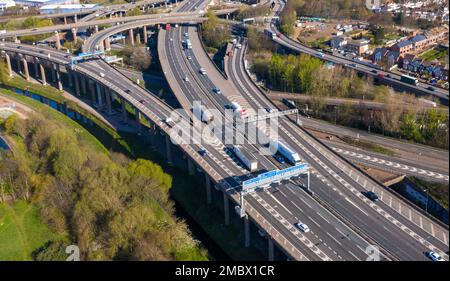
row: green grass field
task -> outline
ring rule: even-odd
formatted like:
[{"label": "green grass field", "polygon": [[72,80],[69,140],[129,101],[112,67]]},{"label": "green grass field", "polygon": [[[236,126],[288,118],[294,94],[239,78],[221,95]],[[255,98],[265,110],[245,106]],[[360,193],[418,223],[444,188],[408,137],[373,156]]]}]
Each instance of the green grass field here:
[{"label": "green grass field", "polygon": [[42,246],[46,242],[50,240],[56,240],[65,239],[64,235],[58,235],[52,232],[41,220],[39,210],[33,205],[24,201],[18,201],[12,205],[5,203],[0,203],[0,261],[15,261],[32,260],[31,255],[33,251]]},{"label": "green grass field", "polygon": [[427,61],[432,61],[436,59],[443,63],[446,63],[445,60],[449,61],[448,60],[449,53],[448,49],[440,48],[441,47],[437,47],[427,51],[420,55],[420,59],[421,58]]}]

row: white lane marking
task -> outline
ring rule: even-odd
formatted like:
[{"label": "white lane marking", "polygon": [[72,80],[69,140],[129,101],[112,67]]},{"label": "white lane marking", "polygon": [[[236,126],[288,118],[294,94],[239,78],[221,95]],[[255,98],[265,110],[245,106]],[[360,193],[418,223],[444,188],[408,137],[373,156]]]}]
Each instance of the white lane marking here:
[{"label": "white lane marking", "polygon": [[367,216],[368,216],[368,214],[360,208],[352,201],[347,197],[345,197],[345,201],[346,200],[350,203],[356,208],[358,209]]},{"label": "white lane marking", "polygon": [[356,260],[360,261],[360,259],[350,251],[347,252],[352,255]]},{"label": "white lane marking", "polygon": [[337,240],[334,236],[327,232],[325,233],[332,238],[335,242],[341,246],[342,246],[341,242]]},{"label": "white lane marking", "polygon": [[320,226],[315,220],[310,217],[308,217],[310,220],[320,228]]},{"label": "white lane marking", "polygon": [[325,221],[329,224],[331,223],[323,216],[319,213],[316,214],[318,215]]}]

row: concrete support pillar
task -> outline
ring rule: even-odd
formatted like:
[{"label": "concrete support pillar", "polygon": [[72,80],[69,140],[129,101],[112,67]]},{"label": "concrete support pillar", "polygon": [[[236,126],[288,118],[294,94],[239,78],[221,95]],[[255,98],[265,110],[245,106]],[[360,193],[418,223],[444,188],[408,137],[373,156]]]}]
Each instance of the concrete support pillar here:
[{"label": "concrete support pillar", "polygon": [[189,175],[194,175],[195,173],[195,165],[191,158],[189,157],[187,157],[187,159],[188,171]]},{"label": "concrete support pillar", "polygon": [[80,81],[81,87],[81,93],[86,95],[87,94],[87,90],[86,79],[84,76],[77,74],[77,78],[78,76]]},{"label": "concrete support pillar", "polygon": [[245,241],[244,244],[246,248],[250,247],[250,223],[248,217],[248,215],[247,214],[244,218],[244,237]]},{"label": "concrete support pillar", "polygon": [[165,137],[166,153],[167,158],[167,162],[170,164],[172,163],[171,148],[171,141],[169,136],[167,134]]},{"label": "concrete support pillar", "polygon": [[68,17],[64,16],[64,24],[67,25],[67,18]]},{"label": "concrete support pillar", "polygon": [[104,46],[106,51],[112,50],[111,49],[110,43],[110,39],[109,37],[105,39],[104,42]]},{"label": "concrete support pillar", "polygon": [[71,72],[69,68],[66,69],[67,73],[68,80],[69,84],[69,86],[71,89],[74,85],[73,84],[73,77],[74,73],[72,71]]},{"label": "concrete support pillar", "polygon": [[107,114],[110,115],[112,114],[111,97],[111,93],[109,88],[105,88],[105,97],[107,109]]},{"label": "concrete support pillar", "polygon": [[25,58],[22,59],[24,70],[24,74],[27,81],[31,80],[30,79],[29,71],[28,68],[28,64]]},{"label": "concrete support pillar", "polygon": [[206,194],[207,204],[211,204],[212,200],[211,187],[211,181],[208,174],[206,172],[205,174],[205,182]]},{"label": "concrete support pillar", "polygon": [[36,79],[39,78],[39,68],[38,70],[39,61],[36,59],[35,59],[33,64],[34,68],[34,75]]},{"label": "concrete support pillar", "polygon": [[51,70],[52,78],[52,82],[55,83],[56,83],[56,70],[54,65],[53,64]]},{"label": "concrete support pillar", "polygon": [[77,14],[75,14],[74,17],[74,23],[77,23],[78,19]]},{"label": "concrete support pillar", "polygon": [[46,77],[45,69],[43,65],[41,64],[39,64],[40,73],[41,79],[42,84],[45,85],[47,84]]},{"label": "concrete support pillar", "polygon": [[57,86],[60,91],[64,90],[63,89],[63,87],[61,79],[61,75],[59,70],[55,70],[56,78],[57,82]]},{"label": "concrete support pillar", "polygon": [[112,13],[109,15],[110,19],[113,19],[113,13]]},{"label": "concrete support pillar", "polygon": [[144,36],[143,40],[144,38],[144,43],[147,43],[148,42],[147,27],[145,26],[143,26],[143,38]]},{"label": "concrete support pillar", "polygon": [[139,45],[141,43],[141,39],[140,36],[141,38],[139,31],[136,35],[136,41]]},{"label": "concrete support pillar", "polygon": [[135,109],[135,117],[137,125],[138,134],[141,134],[142,132],[142,127],[140,119],[140,113],[138,109]]},{"label": "concrete support pillar", "polygon": [[133,29],[129,29],[129,40],[131,45],[134,46],[135,42],[134,44],[134,36]]},{"label": "concrete support pillar", "polygon": [[104,49],[104,45],[103,41],[100,41],[98,45],[97,46],[98,50],[100,51],[104,51],[105,47]]},{"label": "concrete support pillar", "polygon": [[268,237],[268,260],[270,261],[274,261],[274,243],[271,237]]},{"label": "concrete support pillar", "polygon": [[98,83],[96,83],[96,87],[97,99],[98,106],[101,107],[103,105],[102,92],[102,85]]},{"label": "concrete support pillar", "polygon": [[99,28],[98,25],[95,25],[94,28],[94,32],[97,33],[99,32]]},{"label": "concrete support pillar", "polygon": [[61,44],[60,37],[58,31],[55,31],[55,45],[57,50],[60,50],[61,48]]},{"label": "concrete support pillar", "polygon": [[89,86],[89,90],[91,95],[91,104],[95,104],[95,91],[94,84],[95,82],[89,80],[88,82]]},{"label": "concrete support pillar", "polygon": [[225,225],[229,225],[230,221],[229,205],[229,201],[228,196],[224,190],[223,194],[224,208],[224,215]]},{"label": "concrete support pillar", "polygon": [[128,122],[128,117],[126,109],[125,100],[123,99],[121,99],[121,104],[122,112],[123,122],[126,123]]},{"label": "concrete support pillar", "polygon": [[73,74],[75,90],[76,96],[80,96],[80,87],[78,74],[74,72]]},{"label": "concrete support pillar", "polygon": [[4,54],[6,61],[8,72],[9,77],[12,77],[13,75],[11,64],[10,56],[5,52],[2,54]]},{"label": "concrete support pillar", "polygon": [[[77,42],[77,36],[76,32],[77,34],[77,30],[76,28],[72,28],[71,32],[72,30],[73,41],[75,45]],[[76,19],[76,16],[75,17]]]},{"label": "concrete support pillar", "polygon": [[17,69],[18,73],[21,73],[22,71],[21,59],[20,57],[16,57],[17,59],[16,58]]}]

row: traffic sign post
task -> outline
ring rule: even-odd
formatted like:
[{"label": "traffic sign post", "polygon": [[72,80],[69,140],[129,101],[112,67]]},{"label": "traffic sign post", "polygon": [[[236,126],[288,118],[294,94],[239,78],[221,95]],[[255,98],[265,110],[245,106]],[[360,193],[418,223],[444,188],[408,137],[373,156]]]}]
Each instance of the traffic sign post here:
[{"label": "traffic sign post", "polygon": [[242,188],[240,194],[240,208],[235,208],[241,218],[245,216],[245,206],[244,197],[245,195],[254,191],[258,188],[270,186],[269,185],[274,182],[279,182],[283,180],[287,180],[293,177],[303,174],[307,174],[307,189],[310,193],[310,179],[309,164],[304,163],[281,170],[276,170],[268,172],[261,174],[254,178],[242,182]]}]

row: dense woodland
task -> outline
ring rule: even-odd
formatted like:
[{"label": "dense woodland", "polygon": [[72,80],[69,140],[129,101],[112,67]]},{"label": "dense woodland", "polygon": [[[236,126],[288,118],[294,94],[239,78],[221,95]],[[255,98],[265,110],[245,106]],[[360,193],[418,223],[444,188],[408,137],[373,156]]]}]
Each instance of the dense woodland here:
[{"label": "dense woodland", "polygon": [[[173,204],[169,199],[169,190],[172,184],[171,176],[164,173],[160,166],[143,159],[132,160],[121,154],[110,153],[80,136],[77,126],[71,127],[51,119],[45,111],[24,120],[12,115],[0,124],[1,132],[8,136],[13,145],[14,154],[9,154],[0,160],[0,194],[12,196],[13,200],[23,199],[33,203],[40,208],[42,218],[55,232],[67,234],[72,243],[79,246],[82,260],[206,260],[206,254],[192,237],[185,223],[175,218]],[[46,245],[34,253],[34,258],[38,260],[47,260],[60,259],[65,256],[61,241],[49,241]]]},{"label": "dense woodland", "polygon": [[220,24],[217,16],[210,11],[207,14],[208,20],[203,23],[201,29],[202,35],[202,39],[205,45],[209,49],[208,51],[213,53],[222,47],[230,40],[231,34],[229,29],[225,24]]}]

